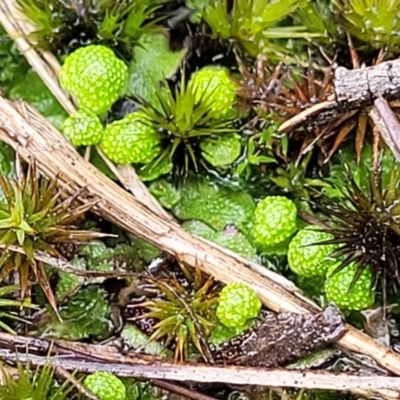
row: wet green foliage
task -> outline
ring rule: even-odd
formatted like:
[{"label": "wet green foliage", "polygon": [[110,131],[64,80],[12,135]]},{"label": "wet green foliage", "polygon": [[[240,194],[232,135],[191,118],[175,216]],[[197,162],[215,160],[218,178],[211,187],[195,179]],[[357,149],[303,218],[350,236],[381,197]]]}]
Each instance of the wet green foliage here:
[{"label": "wet green foliage", "polygon": [[78,1],[38,0],[18,0],[17,2],[23,12],[36,28],[31,37],[37,41],[40,48],[47,49],[59,54],[65,54],[79,46],[91,43],[103,43],[113,46],[124,45],[120,48],[127,56],[131,56],[130,49],[142,33],[152,29],[155,21],[152,17],[157,8],[169,0],[128,0],[120,2],[109,0],[94,1],[88,0]]},{"label": "wet green foliage", "polygon": [[109,303],[106,297],[105,291],[93,285],[91,285],[81,290],[68,301],[65,306],[60,308],[60,315],[63,321],[61,323],[54,314],[52,322],[40,328],[43,334],[50,337],[71,340],[80,340],[90,338],[101,340],[108,338],[112,332],[112,325],[110,319],[110,314]]},{"label": "wet green foliage", "polygon": [[22,400],[26,399],[35,400],[71,400],[76,397],[71,394],[74,387],[69,381],[64,381],[63,385],[58,385],[54,378],[55,368],[47,364],[42,368],[37,368],[34,370],[28,363],[25,367],[22,363],[17,363],[18,377],[16,380],[5,367],[0,366],[0,370],[3,376],[3,383],[0,387],[0,398],[10,400]]},{"label": "wet green foliage", "polygon": [[229,11],[227,0],[213,0],[205,9],[203,17],[211,28],[214,35],[219,38],[227,40],[231,39],[235,39],[249,55],[255,56],[261,53],[267,54],[272,57],[279,57],[288,53],[284,46],[277,43],[276,39],[290,39],[299,38],[304,39],[316,35],[308,32],[305,26],[294,26],[289,23],[285,26],[279,24],[288,17],[299,7],[308,1],[300,0],[282,0],[267,2],[260,0],[234,0],[232,9]]}]

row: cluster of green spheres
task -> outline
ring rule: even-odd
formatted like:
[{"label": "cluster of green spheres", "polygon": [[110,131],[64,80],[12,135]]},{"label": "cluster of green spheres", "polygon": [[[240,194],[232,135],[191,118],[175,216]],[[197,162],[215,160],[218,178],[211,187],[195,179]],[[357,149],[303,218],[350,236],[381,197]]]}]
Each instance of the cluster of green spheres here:
[{"label": "cluster of green spheres", "polygon": [[[78,49],[67,57],[60,72],[60,82],[63,88],[75,97],[80,108],[79,112],[73,113],[64,123],[62,130],[74,146],[86,146],[98,144],[106,156],[112,161],[119,164],[148,164],[161,154],[161,145],[162,137],[143,112],[133,112],[122,119],[111,123],[104,128],[98,116],[108,111],[116,101],[125,93],[128,82],[128,69],[125,63],[117,57],[111,49],[101,45],[89,45]],[[222,118],[232,112],[232,107],[236,100],[237,87],[230,77],[229,72],[226,68],[215,66],[207,66],[194,73],[188,82],[188,88],[194,92],[194,101],[204,104]],[[239,157],[241,148],[239,137],[231,134],[221,144],[215,141],[204,141],[202,149],[206,159],[215,166],[225,165]],[[234,150],[229,152],[229,157],[220,157],[221,151],[226,154],[226,147],[234,145]]]},{"label": "cluster of green spheres", "polygon": [[335,238],[330,234],[315,226],[308,226],[298,231],[297,224],[297,209],[295,203],[283,196],[267,196],[259,202],[254,213],[254,237],[259,249],[264,252],[275,248],[280,245],[284,245],[289,267],[294,273],[301,277],[308,278],[320,277],[325,278],[325,294],[328,301],[332,301],[343,310],[361,310],[372,306],[374,302],[374,293],[371,289],[372,283],[372,276],[370,268],[365,269],[353,287],[350,289],[352,281],[355,275],[356,266],[351,264],[340,271],[335,273],[341,261],[330,256],[337,247],[331,243],[323,244]]}]

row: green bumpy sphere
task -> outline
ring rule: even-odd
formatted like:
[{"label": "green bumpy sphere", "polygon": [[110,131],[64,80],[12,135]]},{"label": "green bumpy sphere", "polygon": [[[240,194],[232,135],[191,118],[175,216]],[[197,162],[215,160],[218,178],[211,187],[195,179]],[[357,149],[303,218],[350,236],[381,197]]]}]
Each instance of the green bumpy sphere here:
[{"label": "green bumpy sphere", "polygon": [[297,230],[297,209],[295,203],[283,196],[267,196],[257,204],[254,214],[254,237],[260,248],[269,248],[278,245],[291,236]]},{"label": "green bumpy sphere", "polygon": [[337,263],[328,270],[327,279],[325,285],[325,290],[328,301],[333,302],[342,310],[362,310],[371,307],[374,303],[375,296],[372,288],[372,272],[369,267],[364,270],[355,284],[352,290],[349,293],[349,288],[357,269],[356,264],[351,264],[332,276],[332,273],[338,265]]},{"label": "green bumpy sphere", "polygon": [[313,245],[316,243],[332,239],[335,237],[328,233],[316,230],[316,227],[307,227],[307,228],[300,230],[290,242],[287,255],[288,257],[288,263],[291,270],[298,275],[309,277],[324,276],[329,268],[336,261],[329,258],[330,254],[337,248],[333,245]]},{"label": "green bumpy sphere", "polygon": [[92,392],[101,400],[126,400],[126,390],[125,386],[120,379],[115,376],[112,373],[100,371],[87,376],[84,381],[83,384],[84,387]]},{"label": "green bumpy sphere", "polygon": [[68,138],[75,147],[82,146],[88,146],[98,144],[102,140],[104,129],[97,115],[90,111],[82,109],[70,115],[63,123],[62,130],[63,134]]},{"label": "green bumpy sphere", "polygon": [[219,297],[216,312],[217,317],[221,323],[230,328],[237,328],[245,325],[248,320],[257,317],[260,311],[262,305],[254,290],[242,283],[238,282],[237,283],[227,284],[222,290]]},{"label": "green bumpy sphere", "polygon": [[89,45],[78,49],[69,55],[66,59],[60,71],[60,82],[62,87],[71,94],[75,96],[80,107],[90,110],[98,115],[109,110],[113,104],[122,94],[126,87],[128,79],[128,68],[122,60],[118,59],[111,49],[102,45]]},{"label": "green bumpy sphere", "polygon": [[138,111],[130,114],[121,120],[115,121],[106,127],[100,147],[109,159],[116,163],[123,164],[148,164],[161,153],[161,139],[159,134],[156,129],[152,127],[142,112]]},{"label": "green bumpy sphere", "polygon": [[189,85],[195,92],[195,101],[207,103],[213,111],[220,111],[222,116],[232,112],[232,108],[237,99],[236,95],[237,87],[235,83],[230,79],[228,70],[225,68],[217,66],[207,66],[194,73],[189,81]]}]

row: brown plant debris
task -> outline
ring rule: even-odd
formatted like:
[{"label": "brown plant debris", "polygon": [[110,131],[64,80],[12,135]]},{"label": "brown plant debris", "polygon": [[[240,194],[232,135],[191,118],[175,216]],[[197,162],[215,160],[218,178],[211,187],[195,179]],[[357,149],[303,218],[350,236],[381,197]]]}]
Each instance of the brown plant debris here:
[{"label": "brown plant debris", "polygon": [[305,315],[289,313],[276,314],[270,313],[253,327],[247,330],[240,335],[223,344],[212,349],[216,362],[223,362],[227,364],[267,367],[276,367],[306,356],[313,352],[339,340],[345,333],[346,329],[343,319],[335,305],[329,305],[324,311],[315,315]]}]

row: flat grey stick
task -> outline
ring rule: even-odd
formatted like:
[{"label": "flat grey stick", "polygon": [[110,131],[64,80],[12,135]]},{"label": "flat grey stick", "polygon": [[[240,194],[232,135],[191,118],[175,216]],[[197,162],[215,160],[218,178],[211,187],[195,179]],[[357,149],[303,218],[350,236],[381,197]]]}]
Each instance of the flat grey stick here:
[{"label": "flat grey stick", "polygon": [[377,391],[386,391],[389,399],[398,399],[400,391],[400,378],[388,377],[353,376],[340,373],[301,371],[297,371],[281,369],[269,369],[226,366],[226,367],[209,366],[202,364],[190,364],[156,363],[152,365],[96,362],[76,359],[66,356],[41,356],[23,353],[15,353],[11,350],[5,349],[0,349],[0,359],[11,362],[19,361],[23,363],[29,361],[31,365],[42,366],[48,363],[55,366],[61,366],[66,370],[84,373],[93,373],[99,371],[107,371],[121,377],[130,377],[150,379],[159,379],[175,381],[206,383],[222,383],[238,385],[254,385],[267,387],[320,389],[346,391],[363,391],[373,397]]}]

